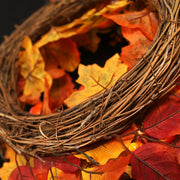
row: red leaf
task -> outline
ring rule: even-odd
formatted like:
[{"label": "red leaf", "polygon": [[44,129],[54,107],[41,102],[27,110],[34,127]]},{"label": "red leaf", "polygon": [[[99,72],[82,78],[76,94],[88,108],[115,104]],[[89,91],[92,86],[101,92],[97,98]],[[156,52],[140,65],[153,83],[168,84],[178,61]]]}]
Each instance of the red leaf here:
[{"label": "red leaf", "polygon": [[[143,162],[139,160],[134,156],[132,156],[130,162],[132,166],[132,172],[133,176],[136,180],[153,179],[164,179],[168,179],[175,180],[180,179],[180,167],[177,162],[176,151],[176,149],[159,143],[147,143],[136,150],[134,153],[136,156],[148,164],[148,166],[143,163]],[[155,169],[156,171],[152,170]]]},{"label": "red leaf", "polygon": [[152,107],[152,108],[146,116],[143,124],[144,128],[149,128],[145,130],[146,133],[151,136],[160,139],[166,139],[170,137],[175,135],[180,134],[180,113],[179,109],[180,105],[180,99],[173,97],[168,97],[166,96],[165,98],[161,99],[162,100],[155,105],[157,106]]},{"label": "red leaf", "polygon": [[[28,166],[22,166],[20,167],[18,168],[20,169],[17,168],[13,171],[9,177],[9,179],[7,180],[20,180],[24,179],[29,180],[34,180],[33,176],[32,175]],[[42,179],[37,179],[40,180],[44,180]]]}]

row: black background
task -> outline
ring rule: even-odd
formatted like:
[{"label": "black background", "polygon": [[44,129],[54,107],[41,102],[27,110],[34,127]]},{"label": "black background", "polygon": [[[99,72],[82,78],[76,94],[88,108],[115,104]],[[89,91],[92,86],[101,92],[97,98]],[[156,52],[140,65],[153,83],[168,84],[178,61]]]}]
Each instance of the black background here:
[{"label": "black background", "polygon": [[19,25],[28,17],[34,12],[48,2],[46,1],[48,0],[1,0],[0,7],[0,44],[3,40],[5,35],[10,35],[13,30],[15,29],[14,25]]}]

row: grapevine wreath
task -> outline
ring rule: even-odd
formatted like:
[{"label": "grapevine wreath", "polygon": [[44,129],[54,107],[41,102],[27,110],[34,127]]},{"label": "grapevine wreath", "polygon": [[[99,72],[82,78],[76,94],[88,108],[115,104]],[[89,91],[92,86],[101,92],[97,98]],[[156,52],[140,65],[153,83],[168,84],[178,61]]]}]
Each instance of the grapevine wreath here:
[{"label": "grapevine wreath", "polygon": [[60,0],[46,5],[33,14],[12,33],[0,46],[0,138],[16,151],[21,154],[27,154],[36,157],[51,155],[58,155],[73,151],[80,148],[93,146],[97,141],[100,142],[126,130],[149,105],[169,92],[175,85],[175,81],[178,79],[180,70],[180,38],[179,34],[180,30],[179,19],[180,2],[175,0],[152,0],[151,2],[157,10],[159,18],[159,25],[156,35],[150,48],[132,68],[120,77],[112,87],[106,88],[104,92],[98,93],[79,104],[70,108],[66,109],[59,108],[59,110],[51,114],[43,115],[33,115],[23,109],[17,93],[17,82],[19,71],[18,61],[19,51],[23,50],[21,44],[25,36],[29,36],[34,45],[43,35],[49,31],[52,26],[59,26],[70,23],[75,19],[80,17],[94,7],[102,8],[109,3],[113,3],[116,1],[102,0]]}]

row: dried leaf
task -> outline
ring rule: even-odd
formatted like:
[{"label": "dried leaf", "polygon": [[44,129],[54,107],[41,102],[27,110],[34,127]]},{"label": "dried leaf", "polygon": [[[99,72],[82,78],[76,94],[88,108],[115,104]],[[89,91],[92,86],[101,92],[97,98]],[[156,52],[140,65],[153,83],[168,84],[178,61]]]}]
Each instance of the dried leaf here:
[{"label": "dried leaf", "polygon": [[138,148],[134,153],[135,155],[142,160],[148,164],[146,165],[141,161],[136,158],[137,157],[132,156],[130,162],[132,166],[133,179],[134,178],[138,180],[151,179],[162,179],[164,180],[164,176],[166,179],[170,179],[175,180],[180,179],[180,167],[177,162],[176,151],[176,149],[166,145],[158,143],[148,143]]},{"label": "dried leaf", "polygon": [[120,55],[116,54],[108,60],[106,62],[105,66],[102,68],[96,64],[85,66],[81,64],[80,63],[78,71],[79,77],[76,82],[84,86],[84,89],[80,91],[73,92],[71,96],[66,99],[65,102],[66,103],[68,107],[72,107],[80,103],[85,100],[89,97],[97,93],[101,92],[110,87],[116,82],[119,77],[127,71],[127,66],[120,61],[118,56]]},{"label": "dried leaf", "polygon": [[18,60],[20,68],[20,72],[21,76],[25,79],[25,84],[23,92],[23,94],[20,98],[21,101],[31,104],[36,104],[41,101],[39,99],[42,92],[44,91],[45,87],[45,76],[48,80],[48,83],[51,84],[52,82],[52,80],[48,73],[45,72],[44,67],[45,65],[41,55],[40,54],[39,50],[37,48],[33,47],[32,43],[29,37],[27,36],[25,36],[21,46],[25,49],[24,51],[20,51],[19,54],[19,60]]},{"label": "dried leaf", "polygon": [[71,72],[73,72],[78,66],[80,61],[80,57],[79,52],[76,45],[72,39],[70,38],[63,38],[55,42],[49,43],[46,45],[40,48],[43,58],[45,62],[45,70],[50,74],[52,78],[59,78],[66,74],[64,70]]},{"label": "dried leaf", "polygon": [[88,32],[83,34],[77,35],[71,38],[76,42],[76,43],[78,47],[83,47],[88,50],[92,52],[93,53],[95,53],[98,48],[99,42],[100,44],[100,39],[98,35],[97,36],[98,31],[99,30],[95,28],[93,29]]}]

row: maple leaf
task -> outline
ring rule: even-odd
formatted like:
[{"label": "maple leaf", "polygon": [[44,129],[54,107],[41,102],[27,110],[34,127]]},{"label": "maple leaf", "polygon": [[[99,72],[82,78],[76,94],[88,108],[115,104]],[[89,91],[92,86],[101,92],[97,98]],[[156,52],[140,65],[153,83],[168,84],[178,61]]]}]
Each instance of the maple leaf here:
[{"label": "maple leaf", "polygon": [[[136,180],[151,179],[170,179],[175,180],[180,179],[180,167],[177,162],[176,149],[166,145],[158,143],[147,143],[136,150],[134,153],[135,156],[132,156],[130,162],[132,166],[132,170],[133,178],[138,179]],[[139,158],[137,160],[136,156],[137,157]],[[144,161],[145,163],[141,162]]]},{"label": "maple leaf", "polygon": [[31,41],[29,37],[27,36],[25,36],[21,46],[25,49],[24,51],[20,51],[19,54],[19,58],[18,60],[20,68],[20,72],[21,76],[25,79],[25,84],[23,92],[23,94],[20,98],[21,101],[24,102],[31,104],[36,104],[41,100],[39,99],[42,92],[44,91],[45,87],[45,76],[48,80],[48,82],[51,86],[52,81],[51,77],[49,75],[44,69],[45,64],[44,63],[42,56],[40,54],[39,50],[34,47],[33,46]]},{"label": "maple leaf", "polygon": [[[98,147],[91,150],[85,151],[85,154],[90,157],[91,157],[97,162],[101,165],[105,165],[110,159],[114,159],[118,158],[118,157],[122,152],[126,150],[124,146],[118,138],[114,138],[114,139]],[[133,141],[134,136],[133,134],[131,135],[129,135],[122,138],[122,140],[127,148],[130,146],[132,139]],[[131,132],[132,132],[137,129],[136,125],[134,123],[129,129],[122,134],[123,135],[127,134]],[[84,155],[83,154],[79,154],[74,156],[81,159],[84,159],[88,161],[89,162],[88,158]]]},{"label": "maple leaf", "polygon": [[107,88],[111,87],[119,78],[119,77],[127,71],[127,66],[120,61],[118,56],[120,55],[116,54],[108,60],[106,62],[104,67],[102,68],[96,64],[85,66],[81,64],[80,63],[78,71],[79,77],[76,81],[78,83],[84,86],[84,89],[80,91],[76,91],[72,93],[72,95],[68,97],[65,101],[65,105],[66,103],[68,107],[71,107],[76,105],[87,99],[87,97],[89,97],[95,94],[103,91]]},{"label": "maple leaf", "polygon": [[156,14],[152,12],[147,8],[143,9],[145,10],[139,11],[135,11],[131,12],[125,11],[125,13],[123,14],[116,14],[110,15],[112,14],[105,14],[104,12],[103,16],[114,21],[116,23],[122,27],[126,27],[132,29],[136,29],[138,28],[144,35],[147,38],[152,41],[154,39],[158,26],[158,21],[156,17]]},{"label": "maple leaf", "polygon": [[180,134],[180,113],[179,109],[180,105],[180,100],[178,97],[174,96],[170,95],[172,96],[167,96],[162,99],[158,102],[156,102],[156,106],[152,107],[149,111],[149,112],[145,117],[143,124],[144,129],[145,127],[145,132],[152,137],[154,137],[160,139],[160,140],[169,138],[178,134]]},{"label": "maple leaf", "polygon": [[122,48],[121,53],[121,60],[131,68],[136,64],[137,60],[141,58],[149,48],[150,47],[156,33],[158,26],[158,22],[156,18],[155,13],[151,12],[147,9],[143,9],[145,10],[134,12],[125,12],[125,14],[112,14],[114,15],[104,13],[103,16],[114,21],[116,23],[121,26],[121,30],[123,37],[129,41],[130,43],[129,45]]},{"label": "maple leaf", "polygon": [[59,40],[58,41],[49,43],[46,45],[40,48],[41,53],[45,62],[45,70],[50,74],[52,78],[59,78],[65,75],[65,70],[69,72],[73,72],[78,66],[80,61],[80,57],[79,52],[77,48],[76,43],[73,42],[71,38],[63,38]]},{"label": "maple leaf", "polygon": [[[125,147],[123,146],[125,145],[127,148],[130,146],[132,139],[133,141],[134,136],[132,133],[131,135],[125,136],[121,138],[124,144],[124,145],[123,145],[119,139],[118,138],[114,138],[114,139],[98,147],[91,150],[85,152],[85,155],[81,154],[75,155],[77,157],[81,159],[84,159],[90,162],[88,158],[86,157],[88,157],[92,158],[95,162],[99,163],[100,166],[90,167],[92,168],[86,168],[85,170],[92,172],[97,172],[101,173],[102,171],[102,174],[90,174],[82,171],[82,175],[83,179],[87,180],[90,179],[102,179],[100,180],[107,179],[118,179],[121,175],[126,169],[129,162],[130,157],[130,153],[127,152]],[[133,124],[127,131],[122,134],[123,135],[130,133],[137,129],[137,127]]]}]

